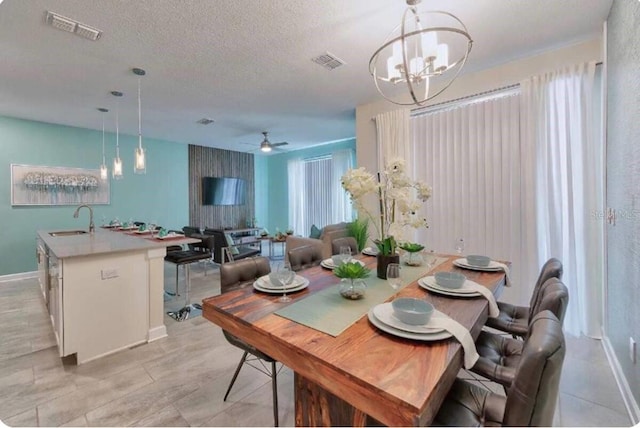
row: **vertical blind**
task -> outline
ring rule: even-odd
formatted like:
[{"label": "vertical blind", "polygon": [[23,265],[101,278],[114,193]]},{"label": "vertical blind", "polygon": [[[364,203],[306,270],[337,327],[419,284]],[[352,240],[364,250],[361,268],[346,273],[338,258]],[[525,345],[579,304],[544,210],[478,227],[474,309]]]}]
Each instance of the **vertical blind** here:
[{"label": "vertical blind", "polygon": [[[496,259],[511,260],[514,266],[513,277],[518,280],[517,268],[520,264],[520,170],[519,99],[517,94],[509,93],[490,99],[415,116],[411,120],[413,147],[413,169],[417,178],[431,185],[434,190],[432,197],[423,207],[431,228],[418,232],[418,242],[424,242],[428,248],[439,252],[454,253],[454,242],[461,238],[465,240],[465,254],[486,254]],[[517,300],[525,296],[512,296]]]}]

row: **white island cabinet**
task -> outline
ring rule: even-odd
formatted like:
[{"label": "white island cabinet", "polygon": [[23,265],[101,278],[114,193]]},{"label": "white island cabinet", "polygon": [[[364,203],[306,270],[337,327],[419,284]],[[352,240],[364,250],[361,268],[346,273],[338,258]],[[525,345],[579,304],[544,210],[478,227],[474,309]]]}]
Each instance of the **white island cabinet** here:
[{"label": "white island cabinet", "polygon": [[43,293],[47,304],[58,343],[60,356],[76,355],[76,362],[80,364],[135,345],[159,339],[166,336],[163,302],[164,284],[164,259],[167,245],[196,242],[196,239],[186,238],[179,241],[162,242],[115,231],[99,230],[92,234],[52,236],[50,231],[39,231],[38,235],[48,254],[47,282],[46,287],[49,293]]}]

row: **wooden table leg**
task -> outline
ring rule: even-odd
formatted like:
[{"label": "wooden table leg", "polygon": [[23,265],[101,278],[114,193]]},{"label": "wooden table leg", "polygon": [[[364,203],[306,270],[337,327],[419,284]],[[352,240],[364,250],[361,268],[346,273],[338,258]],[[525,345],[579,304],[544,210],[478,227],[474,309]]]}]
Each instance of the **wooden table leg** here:
[{"label": "wooden table leg", "polygon": [[320,386],[298,374],[294,372],[295,410],[295,426],[354,426],[358,427],[365,426],[382,426],[379,422],[363,412],[357,409],[350,404],[334,395]]}]

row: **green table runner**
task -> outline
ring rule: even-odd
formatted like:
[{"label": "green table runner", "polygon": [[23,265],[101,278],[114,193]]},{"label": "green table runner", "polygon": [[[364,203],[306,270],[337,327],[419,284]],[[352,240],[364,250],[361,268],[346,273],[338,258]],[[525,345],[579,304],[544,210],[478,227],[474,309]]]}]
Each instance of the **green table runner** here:
[{"label": "green table runner", "polygon": [[[311,295],[275,312],[276,314],[330,335],[337,336],[368,312],[371,307],[383,302],[399,291],[388,285],[387,281],[377,278],[373,269],[370,276],[365,279],[367,286],[365,297],[359,300],[348,300],[342,297],[339,292],[340,284],[335,285]],[[434,268],[446,261],[447,257],[437,257],[435,264],[431,268],[424,266],[414,267],[402,265],[401,270],[401,277],[403,281],[403,288],[427,274],[429,270]]]}]

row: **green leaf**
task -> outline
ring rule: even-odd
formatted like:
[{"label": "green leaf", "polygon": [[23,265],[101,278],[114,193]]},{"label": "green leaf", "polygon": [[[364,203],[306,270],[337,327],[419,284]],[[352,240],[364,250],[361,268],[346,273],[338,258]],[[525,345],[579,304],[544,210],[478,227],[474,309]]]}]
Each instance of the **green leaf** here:
[{"label": "green leaf", "polygon": [[370,275],[370,270],[356,261],[353,261],[341,264],[335,268],[333,272],[336,277],[343,278],[351,278],[349,279],[364,278]]},{"label": "green leaf", "polygon": [[401,245],[400,244],[400,248],[411,253],[416,252],[422,251],[425,247],[423,245],[416,243],[405,243]]}]

